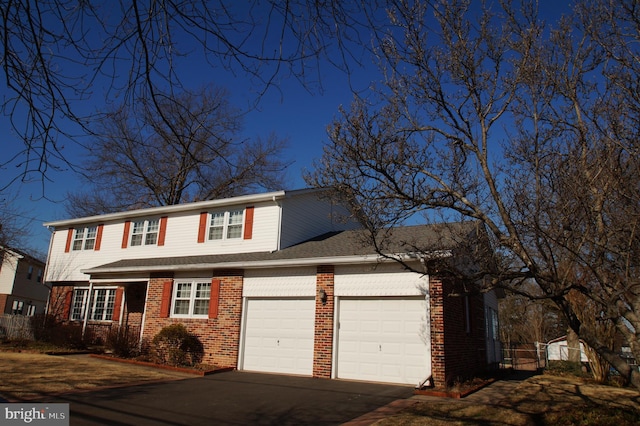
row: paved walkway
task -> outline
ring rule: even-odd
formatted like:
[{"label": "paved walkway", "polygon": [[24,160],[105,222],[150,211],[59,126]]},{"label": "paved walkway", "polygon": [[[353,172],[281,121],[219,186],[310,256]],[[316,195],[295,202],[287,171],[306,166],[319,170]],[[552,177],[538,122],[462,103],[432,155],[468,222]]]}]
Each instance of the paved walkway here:
[{"label": "paved walkway", "polygon": [[[528,371],[517,371],[463,398],[454,400],[461,403],[488,404],[496,404],[506,397],[513,393],[518,386],[525,380],[536,373]],[[442,401],[443,397],[439,397],[420,395],[415,395],[406,399],[397,400],[344,424],[343,426],[367,426],[385,418],[393,415],[419,402],[432,400],[437,401]]]}]

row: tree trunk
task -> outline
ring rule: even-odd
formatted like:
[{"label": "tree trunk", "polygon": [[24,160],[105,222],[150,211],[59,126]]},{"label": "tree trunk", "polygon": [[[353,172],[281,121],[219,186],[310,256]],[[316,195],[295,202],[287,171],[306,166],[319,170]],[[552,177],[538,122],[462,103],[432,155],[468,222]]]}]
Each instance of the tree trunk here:
[{"label": "tree trunk", "polygon": [[568,359],[569,362],[576,363],[580,364],[581,360],[581,354],[579,337],[570,327],[567,332]]}]

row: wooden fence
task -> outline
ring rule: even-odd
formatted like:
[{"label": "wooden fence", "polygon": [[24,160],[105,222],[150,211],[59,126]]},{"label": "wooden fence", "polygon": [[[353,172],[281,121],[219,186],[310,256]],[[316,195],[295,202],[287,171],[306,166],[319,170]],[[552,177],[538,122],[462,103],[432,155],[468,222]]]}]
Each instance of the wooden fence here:
[{"label": "wooden fence", "polygon": [[32,340],[34,339],[32,324],[33,317],[21,315],[2,315],[0,318],[0,338],[4,339],[15,340],[19,339]]}]

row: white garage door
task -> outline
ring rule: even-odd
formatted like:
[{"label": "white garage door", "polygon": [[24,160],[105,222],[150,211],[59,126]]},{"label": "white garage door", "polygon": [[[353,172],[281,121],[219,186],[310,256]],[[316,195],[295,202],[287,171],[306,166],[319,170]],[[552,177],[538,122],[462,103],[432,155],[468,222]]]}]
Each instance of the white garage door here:
[{"label": "white garage door", "polygon": [[339,315],[337,377],[342,378],[393,383],[416,384],[430,375],[430,333],[425,298],[389,298],[343,299],[339,300]]},{"label": "white garage door", "polygon": [[313,299],[248,299],[245,332],[243,369],[253,371],[307,375],[312,375],[314,331],[315,303]]}]

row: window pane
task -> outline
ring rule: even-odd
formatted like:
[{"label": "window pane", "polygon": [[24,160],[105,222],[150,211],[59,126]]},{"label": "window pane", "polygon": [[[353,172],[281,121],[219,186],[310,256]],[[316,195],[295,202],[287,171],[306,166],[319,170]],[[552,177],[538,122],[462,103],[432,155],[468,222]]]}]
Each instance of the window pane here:
[{"label": "window pane", "polygon": [[155,245],[157,241],[157,233],[148,233],[146,236],[145,241],[145,245]]},{"label": "window pane", "polygon": [[84,309],[83,308],[86,294],[89,290],[78,289],[74,291],[72,308],[71,317],[72,320],[83,320],[83,313]]},{"label": "window pane", "polygon": [[224,226],[224,213],[212,213],[211,218],[211,226]]},{"label": "window pane", "polygon": [[147,228],[147,232],[157,232],[159,228],[159,219],[154,219],[156,220],[149,220],[148,223]]},{"label": "window pane", "polygon": [[191,283],[178,283],[177,286],[176,297],[179,298],[190,298],[191,290]]},{"label": "window pane", "polygon": [[207,315],[208,313],[209,305],[209,301],[208,299],[206,300],[195,300],[194,303],[194,308],[193,315]]},{"label": "window pane", "polygon": [[229,225],[243,224],[242,223],[243,216],[243,212],[242,210],[238,210],[236,211],[231,211],[229,214]]},{"label": "window pane", "polygon": [[82,248],[84,236],[84,228],[80,228],[75,230],[75,234],[74,239],[72,250],[81,250]]},{"label": "window pane", "polygon": [[142,235],[132,235],[131,242],[131,246],[140,246],[142,243]]},{"label": "window pane", "polygon": [[89,227],[85,229],[87,229],[85,242],[84,247],[85,250],[92,250],[94,249],[97,230],[97,227]]},{"label": "window pane", "polygon": [[209,231],[209,240],[217,240],[223,238],[224,220],[224,213],[211,213],[211,219]]},{"label": "window pane", "polygon": [[227,236],[227,238],[231,239],[234,238],[240,238],[242,234],[242,225],[232,225],[234,226],[229,226]]},{"label": "window pane", "polygon": [[[106,304],[104,312],[104,320],[111,320],[113,319],[113,315],[115,303],[115,299],[116,291],[115,289],[110,289],[112,290],[108,290]],[[119,319],[118,317],[116,320]]]},{"label": "window pane", "polygon": [[181,315],[187,315],[189,312],[189,300],[177,300],[175,301],[174,314]]},{"label": "window pane", "polygon": [[106,300],[107,290],[104,289],[94,290],[94,296],[95,300],[93,305],[94,307],[90,317],[90,319],[95,320],[104,320],[105,304]]},{"label": "window pane", "polygon": [[145,222],[143,221],[136,221],[138,222],[133,222],[133,228],[132,233],[137,234],[142,234],[144,231],[144,226]]},{"label": "window pane", "polygon": [[198,299],[205,299],[203,298],[210,299],[211,283],[197,283],[196,293],[195,298]]},{"label": "window pane", "polygon": [[209,239],[211,240],[215,240],[222,239],[223,233],[223,228],[221,227],[219,228],[210,228],[209,235]]}]

